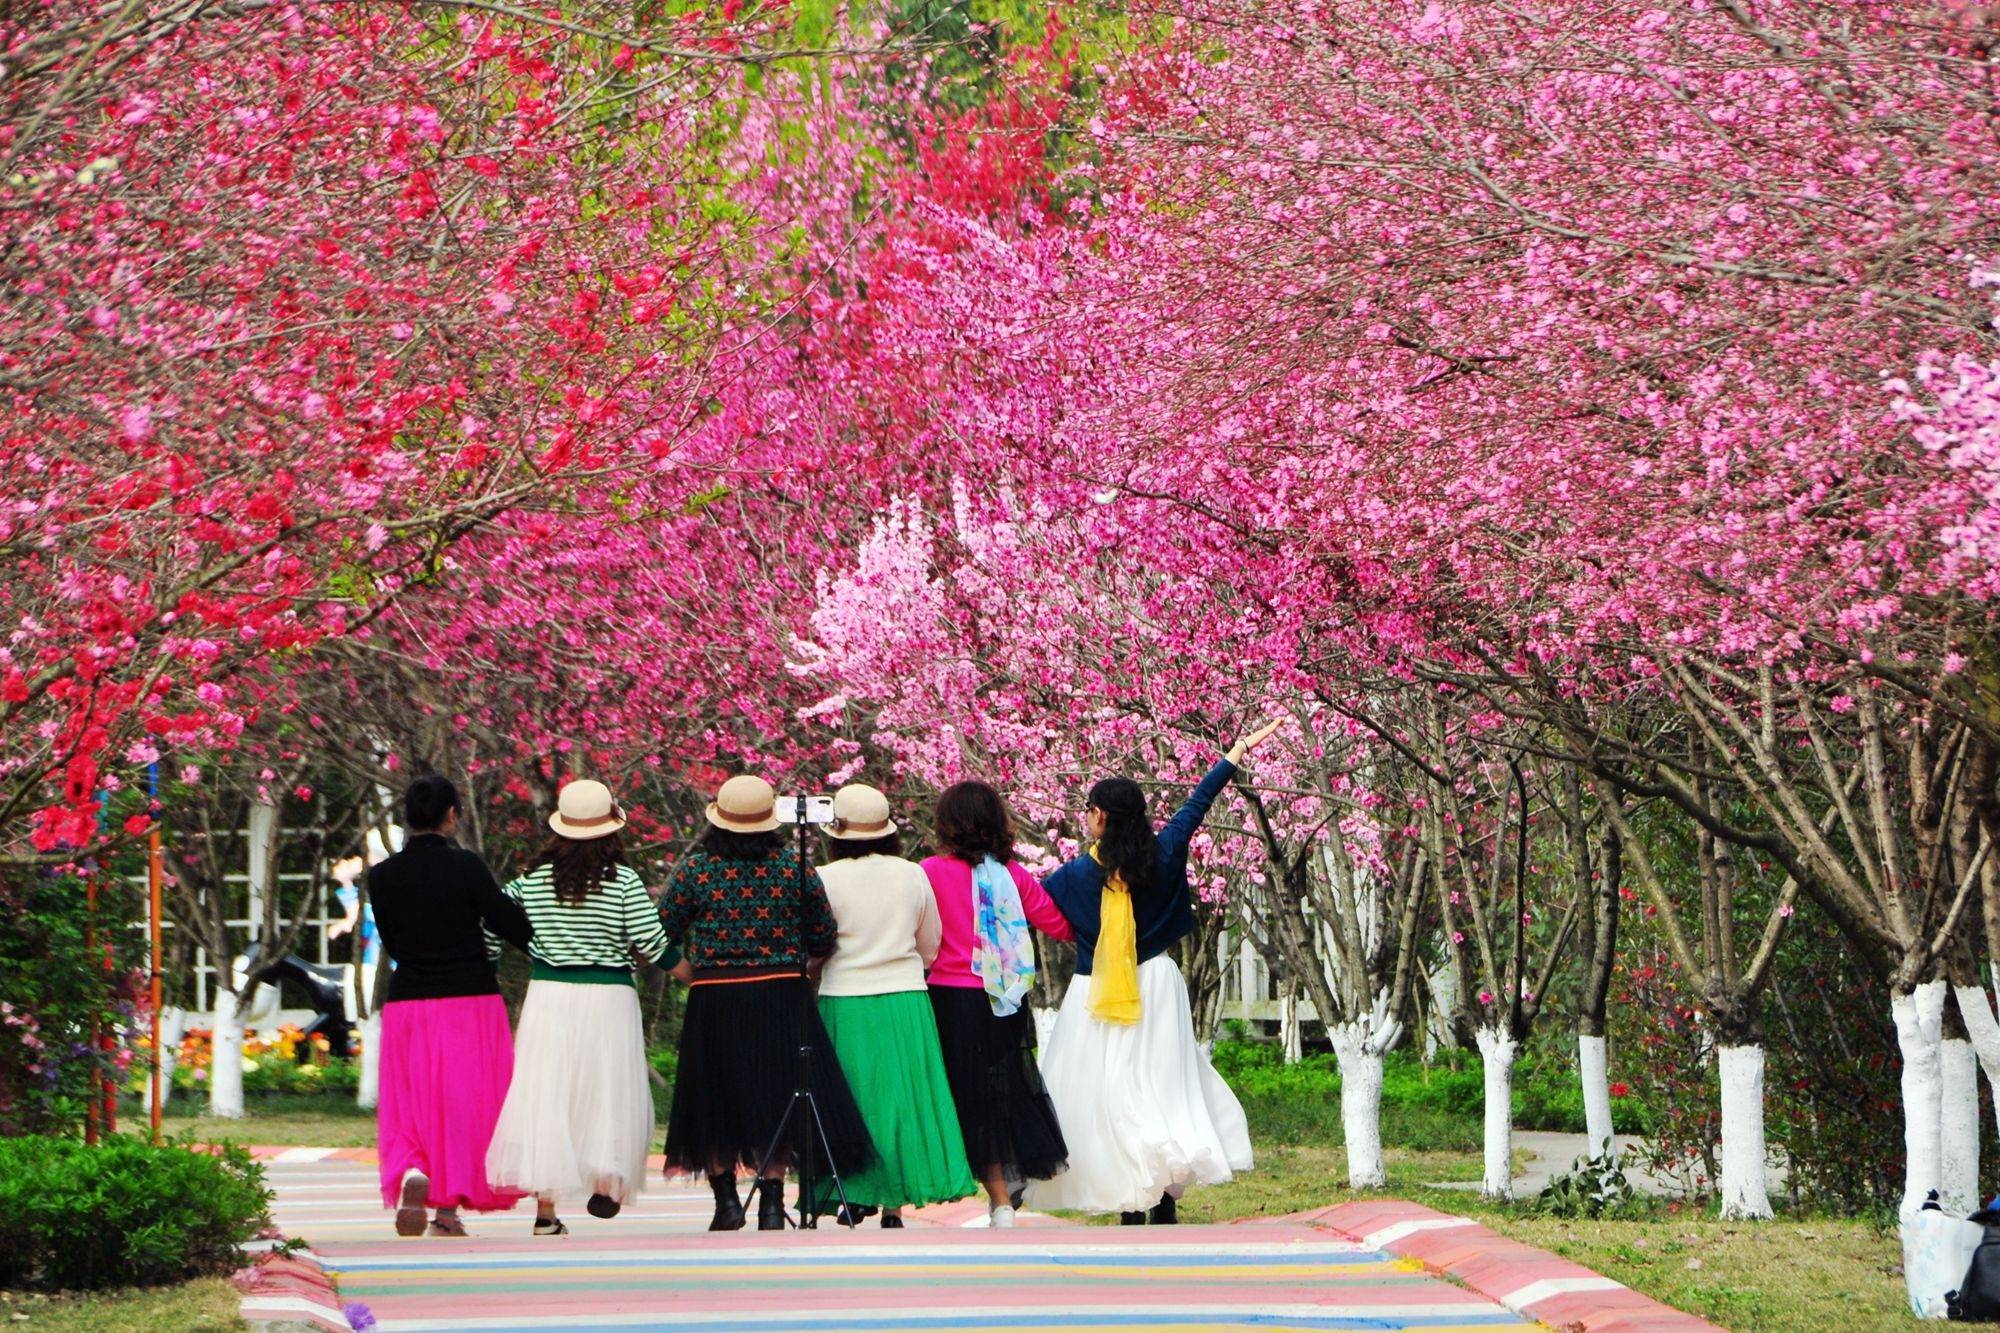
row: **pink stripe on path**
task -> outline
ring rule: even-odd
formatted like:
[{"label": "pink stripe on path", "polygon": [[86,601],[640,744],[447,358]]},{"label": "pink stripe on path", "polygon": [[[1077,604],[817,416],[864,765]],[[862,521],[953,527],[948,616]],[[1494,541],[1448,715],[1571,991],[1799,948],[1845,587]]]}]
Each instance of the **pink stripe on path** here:
[{"label": "pink stripe on path", "polygon": [[1295,1214],[1286,1219],[1345,1236],[1369,1247],[1422,1263],[1428,1271],[1444,1274],[1509,1309],[1573,1333],[1728,1333],[1705,1319],[1670,1308],[1574,1262],[1502,1236],[1469,1219],[1452,1217],[1421,1205],[1395,1200],[1366,1200]]}]

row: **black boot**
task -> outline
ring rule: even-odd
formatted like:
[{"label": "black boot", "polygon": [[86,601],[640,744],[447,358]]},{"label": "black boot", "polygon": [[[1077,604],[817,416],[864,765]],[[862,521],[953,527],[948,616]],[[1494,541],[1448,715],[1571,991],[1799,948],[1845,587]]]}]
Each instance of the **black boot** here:
[{"label": "black boot", "polygon": [[602,1193],[593,1193],[587,1203],[587,1211],[594,1217],[605,1219],[615,1218],[621,1210],[621,1203]]},{"label": "black boot", "polygon": [[1171,1194],[1163,1194],[1160,1202],[1153,1207],[1148,1219],[1151,1224],[1162,1225],[1177,1225],[1177,1210],[1176,1201]]},{"label": "black boot", "polygon": [[741,1229],[745,1224],[745,1211],[732,1174],[709,1174],[708,1179],[715,1197],[716,1205],[715,1214],[708,1229],[712,1231],[727,1231]]},{"label": "black boot", "polygon": [[787,1224],[787,1212],[784,1202],[783,1183],[781,1179],[759,1179],[756,1184],[758,1195],[758,1227],[759,1231],[772,1230],[783,1230]]},{"label": "black boot", "polygon": [[1124,1226],[1133,1226],[1146,1225],[1147,1215],[1144,1210],[1138,1211],[1125,1211],[1120,1213],[1120,1224]]}]

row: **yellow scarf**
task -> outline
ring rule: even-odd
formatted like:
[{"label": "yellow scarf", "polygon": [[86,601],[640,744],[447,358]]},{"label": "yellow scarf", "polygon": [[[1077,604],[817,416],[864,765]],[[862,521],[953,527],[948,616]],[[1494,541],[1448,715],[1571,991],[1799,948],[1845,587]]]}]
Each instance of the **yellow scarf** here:
[{"label": "yellow scarf", "polygon": [[[1108,878],[1100,897],[1100,931],[1095,950],[1089,1009],[1094,1017],[1111,1024],[1130,1025],[1139,1022],[1141,1008],[1137,977],[1136,923],[1131,896],[1121,875],[1113,874]],[[1090,853],[1095,861],[1098,856],[1094,845]]]}]

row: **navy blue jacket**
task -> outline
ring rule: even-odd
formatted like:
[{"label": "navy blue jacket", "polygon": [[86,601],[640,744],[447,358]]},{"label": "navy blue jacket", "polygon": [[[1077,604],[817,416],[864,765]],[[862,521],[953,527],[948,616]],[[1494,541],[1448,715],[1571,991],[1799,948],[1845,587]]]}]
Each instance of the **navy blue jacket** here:
[{"label": "navy blue jacket", "polygon": [[[1143,962],[1167,950],[1195,929],[1187,872],[1188,845],[1214,801],[1237,770],[1228,759],[1217,762],[1157,835],[1157,859],[1152,886],[1133,895],[1138,961]],[[1100,926],[1100,901],[1105,881],[1103,869],[1088,853],[1063,864],[1044,881],[1044,888],[1076,931],[1077,975],[1090,975]]]}]

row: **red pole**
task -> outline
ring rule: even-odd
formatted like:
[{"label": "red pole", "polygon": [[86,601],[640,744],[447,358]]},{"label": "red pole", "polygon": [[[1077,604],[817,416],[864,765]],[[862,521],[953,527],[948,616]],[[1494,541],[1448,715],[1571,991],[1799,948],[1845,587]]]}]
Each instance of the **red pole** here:
[{"label": "red pole", "polygon": [[151,1007],[150,1138],[156,1145],[161,1138],[162,1118],[162,1090],[161,1015],[163,992],[161,969],[162,941],[162,845],[156,809],[149,837],[148,881],[149,885],[150,1001]]},{"label": "red pole", "polygon": [[[110,1025],[103,1023],[100,1017],[100,1049],[106,1058],[99,1068],[102,1100],[104,1133],[111,1134],[116,1132],[118,1080],[114,1072],[116,1067],[114,1058],[118,1040]],[[107,995],[117,984],[114,936],[107,933],[103,948],[103,964],[107,986]]]},{"label": "red pole", "polygon": [[[99,1085],[100,1072],[94,1062],[91,1066],[86,1105],[86,1145],[96,1145],[100,1138],[100,1119],[102,1108]],[[86,880],[87,921],[86,926],[86,956],[96,949],[96,916],[97,884],[94,877]],[[93,1016],[90,1043],[92,1049],[100,1049],[101,1016]]]}]

